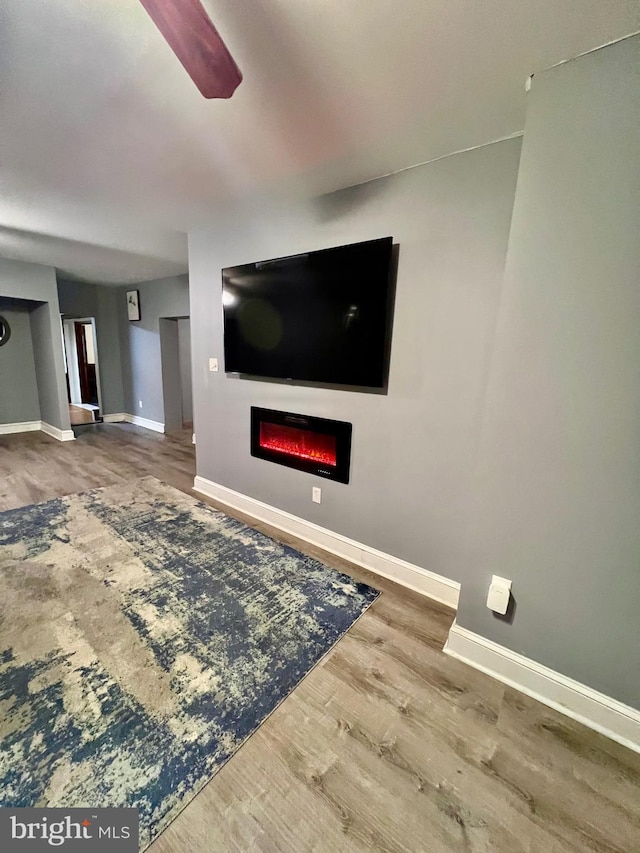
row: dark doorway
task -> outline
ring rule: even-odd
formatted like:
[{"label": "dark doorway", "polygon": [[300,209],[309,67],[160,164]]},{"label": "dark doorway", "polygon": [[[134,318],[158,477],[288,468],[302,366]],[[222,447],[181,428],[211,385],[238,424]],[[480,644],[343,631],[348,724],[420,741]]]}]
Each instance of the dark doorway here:
[{"label": "dark doorway", "polygon": [[101,411],[100,374],[98,361],[97,344],[94,318],[63,318],[63,332],[65,355],[65,365],[71,426],[102,422]]},{"label": "dark doorway", "polygon": [[81,396],[81,402],[98,406],[98,399],[95,354],[91,324],[80,322],[75,322],[75,336]]}]

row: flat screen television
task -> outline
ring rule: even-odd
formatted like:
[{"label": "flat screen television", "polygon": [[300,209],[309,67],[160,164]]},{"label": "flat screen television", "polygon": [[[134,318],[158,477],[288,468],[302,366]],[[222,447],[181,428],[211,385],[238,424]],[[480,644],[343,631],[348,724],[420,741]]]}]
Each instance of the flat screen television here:
[{"label": "flat screen television", "polygon": [[222,269],[225,371],[253,376],[341,385],[381,388],[386,384],[390,338],[392,287],[391,281],[392,237],[369,241]]}]

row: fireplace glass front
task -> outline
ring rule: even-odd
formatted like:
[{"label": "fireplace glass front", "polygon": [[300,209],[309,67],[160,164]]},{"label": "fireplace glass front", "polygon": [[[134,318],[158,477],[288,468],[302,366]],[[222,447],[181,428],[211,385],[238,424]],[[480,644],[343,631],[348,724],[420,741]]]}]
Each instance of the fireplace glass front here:
[{"label": "fireplace glass front", "polygon": [[291,413],[251,407],[251,454],[256,457],[345,483],[349,481],[350,455],[352,425],[344,422]]}]

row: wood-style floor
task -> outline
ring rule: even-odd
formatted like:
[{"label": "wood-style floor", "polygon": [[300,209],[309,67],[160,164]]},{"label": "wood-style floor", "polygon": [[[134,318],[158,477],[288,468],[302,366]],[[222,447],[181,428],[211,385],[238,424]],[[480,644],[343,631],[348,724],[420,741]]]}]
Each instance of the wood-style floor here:
[{"label": "wood-style floor", "polygon": [[94,418],[93,411],[71,404],[69,404],[69,417],[71,426],[94,423]]},{"label": "wood-style floor", "polygon": [[[585,853],[638,853],[640,849],[640,756],[441,653],[454,613],[305,544],[258,524],[254,525],[383,590],[378,600],[153,844],[150,853],[370,853],[438,853],[443,850],[470,853]],[[195,472],[190,432],[167,437],[128,425],[98,425],[67,444],[37,433],[0,437],[0,510],[149,474],[189,493]]]}]

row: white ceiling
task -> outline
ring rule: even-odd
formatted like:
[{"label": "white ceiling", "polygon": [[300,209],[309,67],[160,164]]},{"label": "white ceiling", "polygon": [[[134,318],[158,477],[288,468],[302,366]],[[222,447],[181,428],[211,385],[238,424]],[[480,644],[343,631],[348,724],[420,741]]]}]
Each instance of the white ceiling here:
[{"label": "white ceiling", "polygon": [[640,0],[203,0],[245,78],[230,101],[203,100],[137,0],[2,0],[0,7],[0,255],[55,265],[66,275],[98,281],[132,282],[185,271],[187,228],[225,214],[223,205],[260,195],[314,195],[356,183],[523,130],[527,75],[640,29]]}]

